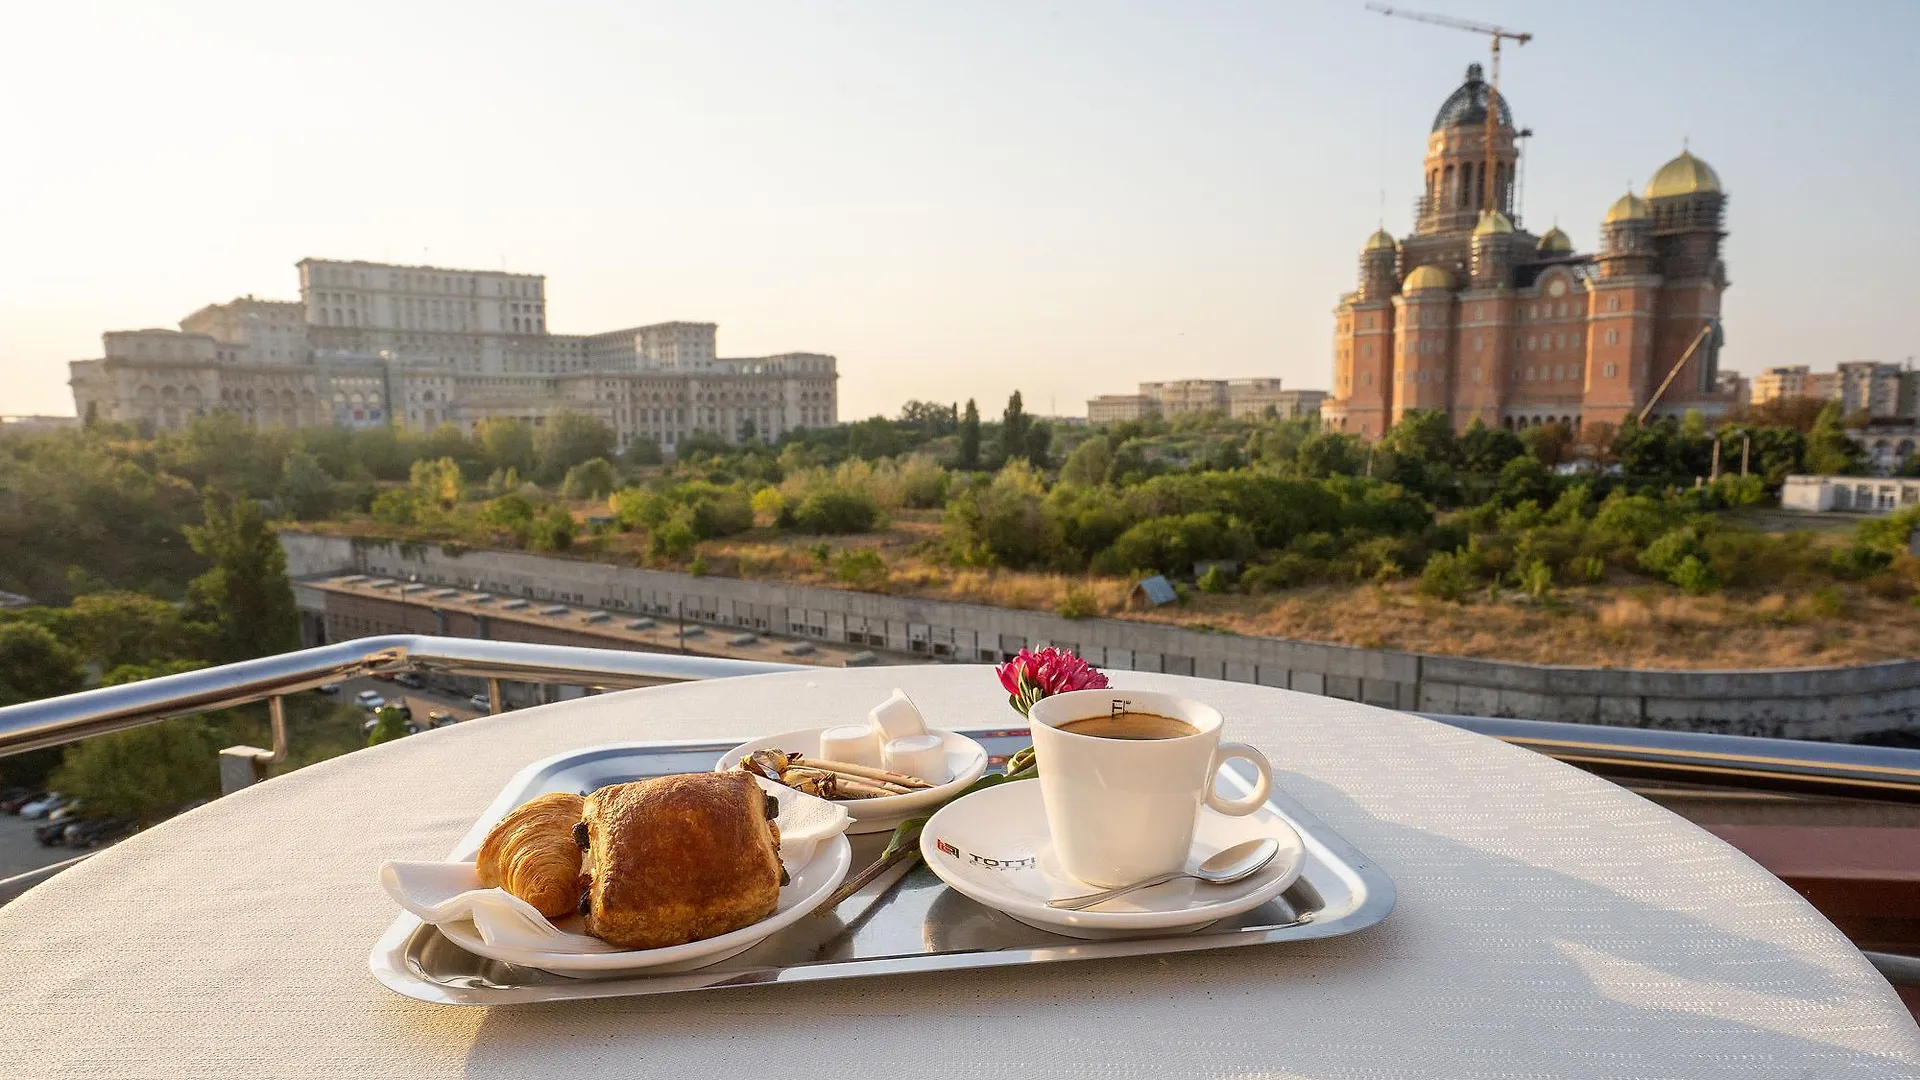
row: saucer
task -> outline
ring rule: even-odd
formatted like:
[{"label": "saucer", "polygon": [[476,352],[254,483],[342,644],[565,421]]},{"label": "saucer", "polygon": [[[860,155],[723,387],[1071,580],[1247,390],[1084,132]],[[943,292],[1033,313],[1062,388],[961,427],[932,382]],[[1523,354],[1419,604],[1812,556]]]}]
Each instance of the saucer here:
[{"label": "saucer", "polygon": [[[634,950],[594,941],[605,949],[588,952],[549,952],[485,942],[470,918],[438,925],[439,932],[462,949],[479,956],[577,978],[595,978],[634,974],[654,975],[688,971],[708,966],[742,953],[812,912],[841,884],[852,865],[852,848],[845,837],[837,834],[817,847],[811,859],[791,875],[789,885],[782,887],[775,912],[757,923],[716,937],[663,948]],[[569,918],[555,925],[584,936],[577,919]]]},{"label": "saucer", "polygon": [[921,855],[931,870],[957,892],[1028,925],[1060,935],[1091,940],[1191,932],[1229,916],[1246,912],[1280,895],[1298,879],[1306,861],[1302,841],[1291,825],[1265,807],[1240,818],[1201,809],[1187,865],[1191,866],[1244,840],[1272,837],[1282,848],[1265,870],[1232,885],[1213,885],[1186,879],[1144,889],[1084,911],[1049,909],[1045,902],[1099,891],[1064,872],[1055,858],[1039,783],[1024,780],[990,787],[949,804],[931,817],[920,838]]},{"label": "saucer", "polygon": [[[848,809],[853,822],[846,832],[852,834],[891,832],[902,820],[932,811],[985,774],[989,757],[984,747],[973,739],[950,731],[929,729],[928,733],[943,738],[951,780],[946,783],[905,795],[835,801]],[[761,737],[733,748],[720,757],[715,767],[716,771],[729,770],[753,751],[772,749],[813,757],[819,755],[822,727]]]}]

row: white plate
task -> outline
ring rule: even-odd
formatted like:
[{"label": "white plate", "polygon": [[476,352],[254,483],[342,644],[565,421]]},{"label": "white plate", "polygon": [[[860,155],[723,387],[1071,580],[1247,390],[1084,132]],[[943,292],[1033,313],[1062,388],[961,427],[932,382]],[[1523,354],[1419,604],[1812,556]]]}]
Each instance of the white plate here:
[{"label": "white plate", "polygon": [[1201,810],[1188,865],[1196,864],[1224,849],[1250,839],[1272,837],[1282,845],[1272,864],[1249,879],[1230,885],[1210,885],[1186,879],[1141,890],[1089,910],[1071,911],[1049,908],[1045,902],[1099,891],[1065,873],[1055,860],[1039,783],[1030,780],[996,785],[953,802],[933,815],[920,837],[923,860],[949,886],[968,897],[1028,925],[1057,934],[1090,940],[1194,931],[1226,917],[1251,910],[1281,894],[1298,879],[1305,863],[1303,842],[1291,826],[1265,806],[1242,818]]},{"label": "white plate", "polygon": [[[950,731],[931,729],[927,732],[943,738],[951,779],[948,783],[904,795],[839,801],[848,808],[852,821],[848,833],[861,834],[892,831],[901,821],[932,810],[953,797],[985,773],[988,763],[987,751],[975,740]],[[816,728],[767,736],[737,746],[721,756],[715,767],[716,771],[727,771],[753,751],[773,749],[815,757],[820,753],[820,737],[825,728]]]},{"label": "white plate", "polygon": [[470,920],[439,925],[440,932],[460,948],[484,957],[573,977],[600,977],[628,974],[662,974],[686,971],[717,963],[747,950],[813,911],[846,877],[852,862],[851,846],[843,834],[821,844],[810,861],[790,876],[790,883],[782,888],[775,913],[754,924],[719,936],[676,946],[646,950],[619,950],[589,953],[555,953],[490,945],[483,941]]}]

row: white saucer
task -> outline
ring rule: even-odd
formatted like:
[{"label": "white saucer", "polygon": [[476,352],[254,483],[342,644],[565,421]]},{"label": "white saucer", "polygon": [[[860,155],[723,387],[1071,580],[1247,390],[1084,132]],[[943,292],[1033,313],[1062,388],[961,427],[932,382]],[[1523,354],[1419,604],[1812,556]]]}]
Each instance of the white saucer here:
[{"label": "white saucer", "polygon": [[1199,814],[1189,865],[1193,865],[1230,846],[1254,838],[1273,837],[1282,847],[1269,866],[1249,879],[1230,885],[1210,885],[1187,879],[1145,889],[1088,910],[1070,911],[1046,907],[1046,901],[1099,891],[1061,871],[1054,856],[1039,782],[1021,781],[994,786],[955,801],[937,812],[922,831],[919,850],[930,869],[952,888],[1023,923],[1053,933],[1090,940],[1195,931],[1226,917],[1253,909],[1281,894],[1299,878],[1305,859],[1301,838],[1287,822],[1265,807],[1243,817],[1229,817],[1204,808]]},{"label": "white saucer", "polygon": [[[852,862],[851,846],[844,835],[836,835],[818,847],[811,860],[790,876],[790,883],[781,889],[776,912],[759,922],[727,934],[685,944],[649,950],[628,950],[608,945],[605,951],[582,953],[557,953],[487,944],[469,919],[439,925],[442,935],[466,951],[503,962],[536,968],[565,976],[593,978],[632,974],[663,974],[693,970],[725,960],[752,947],[815,910],[846,877]],[[577,920],[568,919],[561,926],[569,929]]]},{"label": "white saucer", "polygon": [[[985,773],[988,763],[988,754],[983,746],[971,738],[949,731],[929,729],[929,734],[939,735],[944,742],[951,779],[947,783],[905,795],[839,801],[849,812],[853,822],[847,831],[851,834],[890,832],[903,820],[929,812],[954,796]],[[753,751],[772,749],[813,757],[820,753],[820,737],[825,728],[815,728],[762,737],[740,745],[722,755],[715,766],[716,772],[729,770]]]}]

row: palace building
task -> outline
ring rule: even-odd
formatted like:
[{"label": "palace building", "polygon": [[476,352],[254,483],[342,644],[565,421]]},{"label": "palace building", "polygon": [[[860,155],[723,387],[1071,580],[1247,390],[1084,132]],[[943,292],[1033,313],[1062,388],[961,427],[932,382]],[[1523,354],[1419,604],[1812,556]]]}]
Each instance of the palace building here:
[{"label": "palace building", "polygon": [[1616,424],[1654,402],[1653,415],[1677,415],[1690,408],[1717,417],[1734,405],[1733,381],[1718,370],[1721,296],[1728,283],[1721,255],[1726,197],[1714,169],[1686,150],[1657,170],[1643,195],[1624,193],[1603,216],[1598,252],[1581,254],[1557,225],[1538,236],[1522,228],[1514,202],[1518,147],[1508,99],[1498,95],[1491,161],[1487,152],[1488,88],[1476,63],[1442,105],[1433,123],[1425,156],[1424,194],[1417,200],[1412,234],[1398,239],[1382,228],[1363,244],[1357,290],[1343,296],[1335,312],[1334,388],[1321,413],[1329,428],[1376,438],[1409,410],[1442,410],[1459,430],[1475,421],[1513,428],[1560,422],[1571,428],[1598,421]]}]

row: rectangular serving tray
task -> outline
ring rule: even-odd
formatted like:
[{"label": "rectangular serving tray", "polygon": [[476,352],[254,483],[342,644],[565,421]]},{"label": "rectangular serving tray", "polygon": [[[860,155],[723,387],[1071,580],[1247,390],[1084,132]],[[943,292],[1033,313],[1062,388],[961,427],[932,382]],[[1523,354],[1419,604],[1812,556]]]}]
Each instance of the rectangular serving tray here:
[{"label": "rectangular serving tray", "polygon": [[[576,979],[478,957],[452,944],[435,928],[404,912],[375,944],[368,961],[375,978],[396,992],[427,1002],[467,1005],[502,1005],[655,994],[1224,948],[1345,935],[1373,926],[1391,913],[1396,893],[1388,874],[1276,788],[1265,807],[1294,827],[1304,842],[1307,860],[1299,880],[1277,899],[1252,910],[1189,933],[1106,941],[1078,941],[1034,929],[952,891],[922,864],[883,874],[832,911],[817,912],[743,953],[697,971],[666,975]],[[535,763],[516,775],[449,856],[457,861],[473,858],[491,825],[520,803],[550,791],[586,791],[639,778],[710,769],[732,743],[650,742],[585,748]],[[996,766],[1030,741],[1025,730],[965,731],[986,747]],[[878,857],[889,835],[851,836],[856,871]],[[1227,776],[1244,791],[1251,790],[1251,775],[1230,770]]]}]

